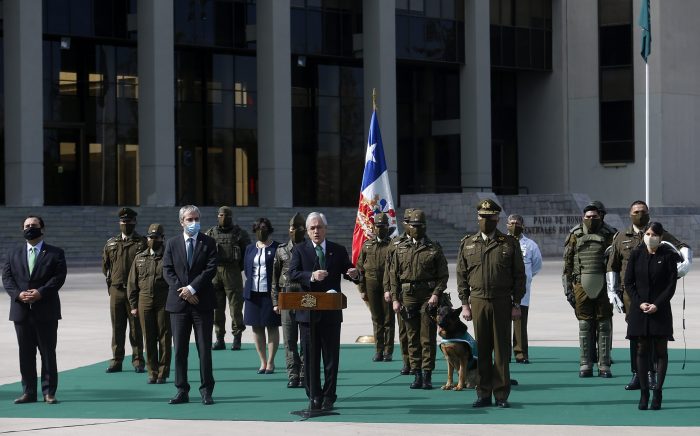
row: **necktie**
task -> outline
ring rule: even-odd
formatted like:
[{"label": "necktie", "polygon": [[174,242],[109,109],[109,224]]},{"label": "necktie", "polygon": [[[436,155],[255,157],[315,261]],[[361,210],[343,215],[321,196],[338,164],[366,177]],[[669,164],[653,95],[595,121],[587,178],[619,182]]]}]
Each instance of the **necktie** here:
[{"label": "necktie", "polygon": [[325,256],[322,247],[318,244],[315,248],[319,263],[320,268],[325,270],[326,265],[325,264]]},{"label": "necktie", "polygon": [[193,256],[193,245],[194,239],[192,238],[188,238],[187,241],[187,248],[186,246],[187,252],[187,260],[188,264],[191,268],[192,264]]},{"label": "necktie", "polygon": [[36,247],[31,247],[29,251],[28,264],[30,274],[32,273],[35,265],[36,259]]}]

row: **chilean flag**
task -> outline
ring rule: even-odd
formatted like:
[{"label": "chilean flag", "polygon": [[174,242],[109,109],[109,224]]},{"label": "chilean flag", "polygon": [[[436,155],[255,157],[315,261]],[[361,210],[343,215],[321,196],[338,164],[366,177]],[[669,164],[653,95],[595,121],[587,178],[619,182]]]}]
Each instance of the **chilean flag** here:
[{"label": "chilean flag", "polygon": [[356,264],[363,243],[374,236],[371,227],[374,221],[374,215],[381,212],[386,213],[389,217],[390,236],[398,235],[396,216],[392,196],[376,110],[374,110],[371,118],[362,184],[353,236],[352,249],[352,263]]}]

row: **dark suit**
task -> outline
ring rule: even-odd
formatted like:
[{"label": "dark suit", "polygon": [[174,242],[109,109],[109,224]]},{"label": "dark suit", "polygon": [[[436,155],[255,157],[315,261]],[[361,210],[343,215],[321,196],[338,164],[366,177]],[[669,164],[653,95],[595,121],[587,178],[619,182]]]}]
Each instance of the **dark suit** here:
[{"label": "dark suit", "polygon": [[[64,250],[44,243],[36,259],[34,268],[30,276],[27,258],[27,244],[24,243],[9,251],[3,270],[2,278],[5,289],[11,298],[9,320],[14,321],[18,342],[23,391],[31,397],[37,398],[36,348],[40,351],[42,364],[41,373],[43,394],[54,396],[57,388],[57,375],[56,352],[58,319],[61,319],[60,301],[58,293],[65,281],[67,271]],[[19,299],[19,293],[31,289],[37,289],[43,298],[31,304],[22,303]]]},{"label": "dark suit", "polygon": [[[342,311],[310,311],[298,310],[296,314],[296,319],[299,323],[301,340],[304,357],[304,366],[307,396],[312,400],[321,402],[325,399],[332,402],[336,400],[336,390],[339,359],[340,336],[342,317]],[[313,243],[308,240],[294,246],[289,270],[290,280],[300,284],[303,291],[324,292],[333,289],[340,292],[341,288],[341,278],[352,265],[346,249],[342,246],[326,240],[326,248],[325,255],[327,276],[325,280],[319,282],[311,281],[312,272],[321,269]],[[316,334],[313,356],[310,347],[311,340],[310,329],[310,322],[315,322]],[[323,355],[324,369],[324,382],[323,387],[320,391],[320,364],[321,354]],[[310,391],[311,382],[310,373],[312,369],[316,375],[315,392]]]},{"label": "dark suit", "polygon": [[[193,255],[192,266],[188,267],[185,240],[181,234],[169,239],[166,244],[163,260],[163,271],[164,277],[169,286],[166,309],[170,313],[170,317],[175,349],[175,385],[179,392],[189,392],[190,386],[187,380],[189,337],[193,328],[200,361],[200,394],[212,394],[214,383],[211,355],[211,334],[213,326],[213,312],[216,305],[212,282],[217,266],[217,254],[215,240],[202,233],[198,233]],[[194,289],[199,300],[198,305],[193,305],[179,297],[178,289],[189,285]]]}]

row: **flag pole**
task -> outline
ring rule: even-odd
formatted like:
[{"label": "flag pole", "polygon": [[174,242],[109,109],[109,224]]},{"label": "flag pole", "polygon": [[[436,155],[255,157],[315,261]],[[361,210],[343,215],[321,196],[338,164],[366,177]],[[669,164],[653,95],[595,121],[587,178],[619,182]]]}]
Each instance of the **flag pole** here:
[{"label": "flag pole", "polygon": [[649,67],[648,62],[645,62],[645,73],[646,79],[645,90],[646,88],[645,97],[645,168],[645,182],[646,202],[648,207],[650,207],[650,152],[649,123],[650,117],[649,94]]},{"label": "flag pole", "polygon": [[375,111],[377,110],[376,97],[376,88],[373,88],[372,93],[372,105],[373,111]]}]

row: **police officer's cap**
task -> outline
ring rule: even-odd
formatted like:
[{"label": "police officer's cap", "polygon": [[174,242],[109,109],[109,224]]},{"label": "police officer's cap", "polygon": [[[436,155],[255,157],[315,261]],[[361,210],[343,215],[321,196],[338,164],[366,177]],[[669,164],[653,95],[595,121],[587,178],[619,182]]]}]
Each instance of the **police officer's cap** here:
[{"label": "police officer's cap", "polygon": [[155,237],[164,236],[164,230],[162,225],[158,223],[154,223],[150,225],[146,234],[146,237]]},{"label": "police officer's cap", "polygon": [[486,199],[479,202],[476,207],[477,209],[478,215],[499,215],[502,209],[496,202],[491,199]]},{"label": "police officer's cap", "polygon": [[415,209],[412,208],[408,208],[404,210],[403,222],[406,223],[408,223],[411,212]]},{"label": "police officer's cap", "polygon": [[218,213],[221,213],[225,215],[233,215],[233,211],[231,207],[227,206],[223,206],[218,209]]},{"label": "police officer's cap", "polygon": [[297,213],[290,219],[289,224],[292,227],[300,227],[298,226],[304,227],[305,225],[305,220],[303,216],[299,213]]},{"label": "police officer's cap", "polygon": [[135,218],[138,214],[133,209],[126,207],[122,208],[118,211],[118,217],[121,219],[131,219]]},{"label": "police officer's cap", "polygon": [[410,214],[408,218],[408,223],[411,225],[425,225],[426,223],[426,219],[425,214],[422,210],[418,209],[413,209]]},{"label": "police officer's cap", "polygon": [[590,205],[595,206],[599,212],[600,213],[604,215],[605,213],[606,215],[606,209],[604,205],[601,201],[597,200],[595,200],[591,202]]},{"label": "police officer's cap", "polygon": [[374,221],[375,225],[382,226],[388,226],[389,222],[389,217],[386,213],[381,212],[374,215]]}]

